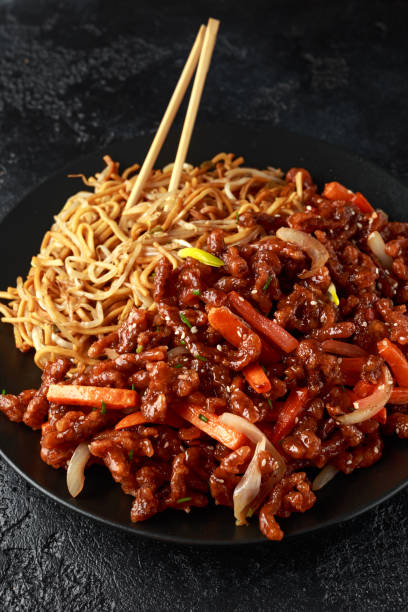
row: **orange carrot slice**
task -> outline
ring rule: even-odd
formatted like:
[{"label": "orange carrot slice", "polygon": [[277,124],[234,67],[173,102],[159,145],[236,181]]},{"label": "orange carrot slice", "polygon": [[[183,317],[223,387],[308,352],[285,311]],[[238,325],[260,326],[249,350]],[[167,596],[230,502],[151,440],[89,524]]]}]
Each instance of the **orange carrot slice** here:
[{"label": "orange carrot slice", "polygon": [[246,444],[250,444],[247,438],[241,433],[236,431],[232,428],[220,422],[218,416],[203,409],[199,406],[188,402],[173,405],[172,408],[179,416],[188,421],[205,433],[230,449],[235,450]]},{"label": "orange carrot slice", "polygon": [[122,409],[136,407],[138,403],[138,396],[137,392],[132,390],[90,386],[51,384],[47,394],[47,399],[52,402],[59,404],[99,407],[103,402],[107,409]]}]

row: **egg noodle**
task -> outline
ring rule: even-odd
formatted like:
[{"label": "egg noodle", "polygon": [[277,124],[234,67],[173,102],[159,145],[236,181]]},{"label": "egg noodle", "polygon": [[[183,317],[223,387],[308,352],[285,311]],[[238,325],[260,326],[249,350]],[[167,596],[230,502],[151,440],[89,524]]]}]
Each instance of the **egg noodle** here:
[{"label": "egg noodle", "polygon": [[41,368],[59,356],[71,358],[80,368],[95,361],[87,357],[90,344],[102,335],[115,331],[134,305],[154,309],[152,294],[155,266],[161,257],[166,257],[175,269],[181,261],[177,251],[184,247],[204,247],[209,233],[217,228],[222,229],[227,246],[246,244],[266,234],[261,225],[246,227],[240,225],[238,216],[248,210],[272,214],[301,207],[301,180],[290,188],[282,177],[281,171],[269,167],[263,171],[243,166],[244,160],[231,154],[221,153],[198,166],[184,164],[179,189],[173,193],[167,192],[173,164],[152,172],[144,187],[141,198],[129,217],[122,214],[140,167],[136,163],[119,174],[119,164],[104,156],[105,169],[89,178],[78,174],[90,191],[82,190],[69,198],[43,239],[39,253],[32,258],[30,270],[26,279],[19,277],[15,285],[0,293],[0,297],[8,304],[0,303],[1,321],[13,324],[16,347],[22,351],[35,348],[35,363]]}]

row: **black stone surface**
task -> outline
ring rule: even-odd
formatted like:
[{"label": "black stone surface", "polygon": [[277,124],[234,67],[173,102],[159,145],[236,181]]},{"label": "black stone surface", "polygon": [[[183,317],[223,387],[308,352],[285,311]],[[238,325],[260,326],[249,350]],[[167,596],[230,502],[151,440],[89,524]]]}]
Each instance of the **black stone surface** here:
[{"label": "black stone surface", "polygon": [[[212,14],[223,21],[199,116],[199,122],[224,121],[239,125],[273,123],[345,146],[374,161],[408,185],[408,130],[406,106],[408,95],[407,2],[254,1],[242,6],[236,2],[135,2],[91,0],[0,1],[0,219],[12,208],[26,191],[74,157],[140,133],[154,132],[200,22]],[[5,610],[99,611],[168,610],[406,610],[408,603],[408,489],[360,518],[317,535],[299,541],[230,551],[172,546],[137,538],[101,526],[59,507],[24,482],[5,463],[0,461],[0,607]]]}]

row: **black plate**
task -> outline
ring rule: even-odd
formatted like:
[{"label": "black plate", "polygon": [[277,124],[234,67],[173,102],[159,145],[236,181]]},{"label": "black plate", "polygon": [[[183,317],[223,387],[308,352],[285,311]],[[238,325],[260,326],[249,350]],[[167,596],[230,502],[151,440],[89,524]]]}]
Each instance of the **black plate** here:
[{"label": "black plate", "polygon": [[[264,540],[255,521],[248,527],[235,528],[231,509],[211,507],[204,510],[192,510],[190,514],[168,511],[144,523],[133,525],[128,518],[132,499],[122,493],[119,486],[114,484],[107,470],[97,466],[90,468],[83,493],[75,501],[67,494],[64,471],[50,468],[40,460],[39,447],[40,436],[23,425],[11,423],[0,414],[0,450],[3,457],[27,480],[46,494],[70,508],[101,521],[134,533],[179,543],[224,544],[256,543]],[[292,134],[274,127],[266,127],[261,130],[222,126],[213,126],[196,130],[189,154],[189,161],[200,162],[223,150],[245,155],[248,164],[260,167],[271,164],[286,169],[292,166],[305,166],[320,183],[335,179],[342,181],[351,189],[363,192],[374,205],[387,211],[394,220],[402,219],[408,198],[408,190],[379,168],[340,148],[300,135]],[[82,172],[89,176],[102,168],[102,154],[108,153],[115,159],[126,165],[143,159],[151,140],[150,134],[124,143],[107,146],[104,151],[73,162],[55,176],[47,180],[25,197],[0,226],[0,261],[7,262],[7,268],[1,271],[0,286],[14,285],[17,276],[28,271],[31,256],[38,251],[43,234],[52,222],[52,215],[59,211],[68,196],[81,187],[79,181],[66,178],[67,173]],[[296,514],[282,523],[287,537],[305,534],[353,517],[365,511],[389,497],[408,483],[408,445],[403,440],[388,440],[383,459],[370,469],[358,470],[349,476],[340,475],[319,493],[316,505],[303,515]],[[32,362],[32,355],[24,355],[15,350],[10,325],[0,325],[0,387],[13,392],[39,384],[39,372]],[[178,136],[171,133],[157,165],[164,165],[174,158]]]}]

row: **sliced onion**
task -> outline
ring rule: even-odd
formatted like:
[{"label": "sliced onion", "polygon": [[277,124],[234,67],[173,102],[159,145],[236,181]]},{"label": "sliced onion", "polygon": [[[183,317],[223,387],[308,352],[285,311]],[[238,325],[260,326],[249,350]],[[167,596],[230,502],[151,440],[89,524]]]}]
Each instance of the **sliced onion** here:
[{"label": "sliced onion", "polygon": [[339,470],[332,465],[327,464],[319,473],[314,480],[312,484],[312,491],[316,491],[321,489],[336,476]]},{"label": "sliced onion", "polygon": [[300,274],[299,277],[303,279],[311,277],[326,263],[329,258],[329,254],[326,248],[316,239],[306,232],[290,228],[282,227],[277,230],[276,235],[278,238],[285,242],[289,242],[298,246],[311,258],[311,269]]},{"label": "sliced onion", "polygon": [[372,252],[377,258],[385,269],[389,269],[392,267],[393,259],[385,251],[385,244],[383,239],[381,235],[378,231],[374,231],[370,233],[367,239],[367,243],[369,247]]},{"label": "sliced onion", "polygon": [[84,472],[85,467],[91,454],[87,443],[81,443],[76,448],[69,462],[67,472],[67,487],[70,494],[75,497],[82,491],[85,479]]},{"label": "sliced onion", "polygon": [[393,387],[393,380],[389,369],[385,366],[383,366],[383,371],[382,380],[376,387],[372,394],[364,398],[358,400],[353,403],[355,409],[354,412],[337,417],[336,420],[345,425],[359,423],[369,419],[376,415],[387,403],[389,401]]},{"label": "sliced onion", "polygon": [[[244,434],[249,440],[257,445],[252,459],[243,477],[234,490],[234,515],[237,520],[237,525],[241,525],[246,524],[246,517],[249,509],[255,511],[277,483],[280,481],[286,471],[286,464],[284,459],[272,443],[268,440],[263,432],[255,425],[244,418],[234,414],[226,412],[222,414],[219,418],[221,422]],[[258,483],[258,473],[253,465],[255,455],[259,456],[258,448],[261,443],[262,447],[261,450],[267,450],[273,456],[277,463],[277,468],[267,481],[261,486],[261,479]]]},{"label": "sliced onion", "polygon": [[258,442],[252,459],[243,477],[235,488],[233,496],[234,510],[234,517],[235,515],[237,525],[242,525],[246,524],[246,520],[247,512],[252,502],[257,496],[260,490],[262,477],[259,465],[259,456],[266,446],[266,439],[265,437],[260,441]]},{"label": "sliced onion", "polygon": [[178,346],[171,349],[167,352],[168,359],[171,359],[181,355],[189,352],[185,346]]},{"label": "sliced onion", "polygon": [[281,478],[286,470],[285,460],[272,443],[267,439],[265,435],[257,426],[238,415],[226,412],[219,416],[219,421],[229,426],[235,430],[245,435],[249,440],[255,444],[265,439],[266,444],[265,449],[271,453],[278,464],[277,475]]}]

